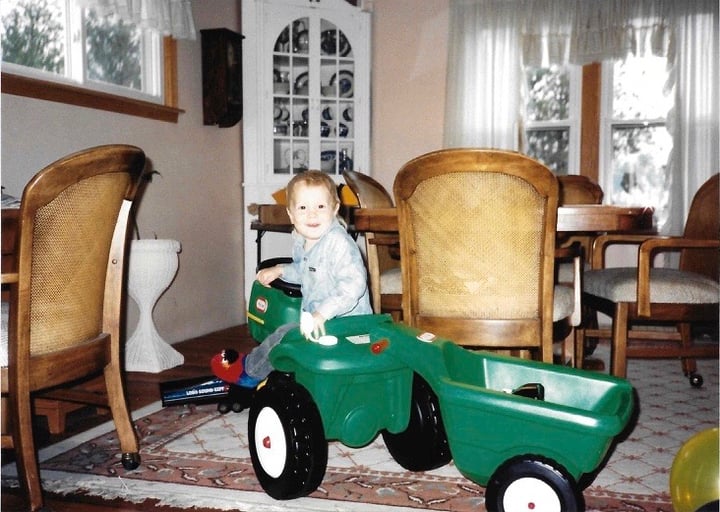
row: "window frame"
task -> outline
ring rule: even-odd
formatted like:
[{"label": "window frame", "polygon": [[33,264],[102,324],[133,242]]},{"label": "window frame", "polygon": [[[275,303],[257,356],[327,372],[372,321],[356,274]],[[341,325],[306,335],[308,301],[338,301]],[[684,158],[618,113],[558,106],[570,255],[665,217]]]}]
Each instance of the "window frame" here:
[{"label": "window frame", "polygon": [[177,68],[177,44],[175,39],[165,35],[163,39],[163,96],[164,100],[162,104],[94,90],[77,85],[72,85],[34,78],[3,71],[0,75],[0,93],[20,96],[62,103],[152,119],[167,122],[177,123],[179,115],[185,111],[178,107]]},{"label": "window frame", "polygon": [[583,100],[583,86],[580,66],[567,65],[569,85],[569,102],[568,107],[569,117],[561,120],[552,120],[536,121],[524,120],[523,135],[525,150],[527,149],[527,132],[532,131],[547,131],[567,129],[569,133],[567,175],[582,174],[580,165],[581,159],[581,128],[582,116],[578,117],[581,112]]},{"label": "window frame", "polygon": [[[647,127],[656,127],[660,126],[667,127],[668,121],[667,117],[662,118],[619,119],[614,116],[613,109],[614,74],[614,62],[605,61],[600,65],[600,114],[598,130],[598,145],[600,153],[598,163],[598,169],[603,169],[602,182],[597,181],[607,193],[608,199],[610,199],[613,191],[613,171],[612,167],[613,159],[613,129],[618,128]],[[598,170],[598,179],[601,174]]]},{"label": "window frame", "polygon": [[[597,183],[601,184],[601,174],[604,179],[610,179],[606,174],[599,171],[607,165],[612,151],[608,148],[610,131],[605,129],[605,124],[610,128],[610,123],[605,123],[603,119],[603,112],[607,107],[603,104],[607,97],[603,95],[603,90],[612,91],[612,74],[603,69],[603,64],[598,62],[582,65],[580,73],[580,89],[577,96],[580,100],[579,138],[579,150],[574,173],[572,159],[568,162],[569,173],[584,175]],[[571,76],[571,101],[573,90],[573,81]],[[523,130],[529,130],[530,123]],[[606,200],[611,199],[607,194]],[[629,124],[619,122],[615,124]],[[575,71],[571,67],[571,73]]]},{"label": "window frame", "polygon": [[602,88],[602,79],[601,64],[596,62],[582,66],[582,90],[581,113],[580,160],[583,164],[579,174],[586,176],[599,184],[600,166],[600,135]]}]

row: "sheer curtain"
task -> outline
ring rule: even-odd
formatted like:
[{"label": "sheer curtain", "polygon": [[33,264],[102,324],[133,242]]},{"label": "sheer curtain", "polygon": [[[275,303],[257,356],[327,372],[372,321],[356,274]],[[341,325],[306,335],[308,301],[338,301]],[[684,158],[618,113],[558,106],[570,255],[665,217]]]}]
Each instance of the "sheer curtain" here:
[{"label": "sheer curtain", "polygon": [[514,3],[503,0],[487,0],[480,2],[469,0],[453,0],[450,12],[449,50],[444,138],[446,147],[476,146],[518,150],[518,114],[520,103],[520,93],[521,69],[519,65],[520,52],[518,26],[523,20]]},{"label": "sheer curtain", "polygon": [[661,56],[666,56],[671,43],[672,29],[670,17],[676,0],[605,0],[601,2],[594,0],[579,0],[566,2],[566,8],[574,14],[571,42],[570,62],[574,64],[584,64],[606,60],[622,60],[629,54],[640,56],[651,54]]},{"label": "sheer curtain", "polygon": [[668,119],[668,126],[674,142],[669,164],[671,183],[669,233],[678,234],[682,231],[692,198],[699,187],[713,174],[720,172],[720,82],[718,58],[720,54],[718,46],[718,0],[696,0],[692,3],[693,11],[687,13],[685,2],[679,3],[676,14],[674,52],[671,56],[674,63],[671,76],[676,91],[675,106]]},{"label": "sheer curtain", "polygon": [[675,87],[676,107],[668,118],[674,142],[674,150],[668,167],[672,184],[671,231],[676,233],[684,221],[692,196],[709,175],[720,170],[718,114],[718,2],[714,0],[695,0],[691,2],[677,2],[672,0],[531,0],[451,0],[450,13],[447,89],[444,140],[445,146],[476,146],[518,149],[521,118],[522,65],[576,64],[621,59],[631,53],[638,55],[653,54],[668,57],[672,79],[669,85]]},{"label": "sheer curtain", "polygon": [[190,0],[75,0],[80,7],[92,8],[101,16],[116,14],[122,20],[135,23],[144,28],[155,30],[163,35],[170,36],[176,39],[196,40],[196,33]]}]

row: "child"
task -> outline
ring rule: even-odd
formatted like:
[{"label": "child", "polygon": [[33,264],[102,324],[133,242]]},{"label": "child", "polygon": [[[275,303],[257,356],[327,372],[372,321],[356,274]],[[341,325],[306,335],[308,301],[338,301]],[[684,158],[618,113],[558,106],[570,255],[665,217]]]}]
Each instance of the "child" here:
[{"label": "child", "polygon": [[[312,334],[315,338],[325,334],[324,321],[340,316],[371,314],[366,270],[358,246],[337,218],[339,202],[335,183],[328,175],[319,171],[310,170],[294,176],[287,186],[288,207],[287,211],[294,228],[293,236],[292,263],[263,269],[257,273],[256,279],[265,286],[280,277],[289,282],[300,283],[302,295],[301,310],[311,313],[313,319]],[[299,324],[287,324],[278,328],[248,354],[238,354],[234,349],[225,349],[211,359],[211,367],[214,374],[222,380],[248,388],[253,388],[268,376],[272,369],[268,356],[273,347],[278,344],[289,330],[297,328]]]}]

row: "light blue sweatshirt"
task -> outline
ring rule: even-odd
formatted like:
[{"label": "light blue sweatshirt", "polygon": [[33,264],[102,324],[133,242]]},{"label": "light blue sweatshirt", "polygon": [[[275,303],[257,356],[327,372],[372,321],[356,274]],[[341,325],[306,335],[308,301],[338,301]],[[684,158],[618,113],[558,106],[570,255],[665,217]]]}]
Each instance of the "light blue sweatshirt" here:
[{"label": "light blue sweatshirt", "polygon": [[305,238],[293,231],[292,263],[283,268],[283,280],[301,284],[302,300],[302,310],[312,313],[318,312],[327,320],[337,317],[367,314],[372,314],[367,283],[367,272],[358,246],[336,218],[329,229],[313,246],[308,252],[304,250]]}]

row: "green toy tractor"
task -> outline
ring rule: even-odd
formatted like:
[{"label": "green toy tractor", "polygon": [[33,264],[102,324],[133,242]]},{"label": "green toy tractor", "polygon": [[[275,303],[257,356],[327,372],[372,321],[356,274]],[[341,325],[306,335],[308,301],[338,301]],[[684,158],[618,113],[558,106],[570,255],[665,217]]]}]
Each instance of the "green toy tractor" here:
[{"label": "green toy tractor", "polygon": [[[426,471],[453,462],[462,475],[484,487],[487,510],[584,510],[582,490],[628,422],[634,409],[633,389],[625,379],[480,351],[468,351],[449,340],[393,322],[387,314],[335,318],[325,323],[330,342],[309,342],[298,329],[291,330],[269,355],[275,370],[256,391],[249,412],[249,437],[252,462],[260,484],[271,497],[283,500],[309,495],[320,485],[326,471],[329,440],[337,440],[352,448],[366,446],[380,434],[393,458],[408,471]],[[279,287],[267,288],[255,283],[251,296],[249,318],[252,333],[260,340],[280,324],[299,320],[299,297],[289,295]]]}]

